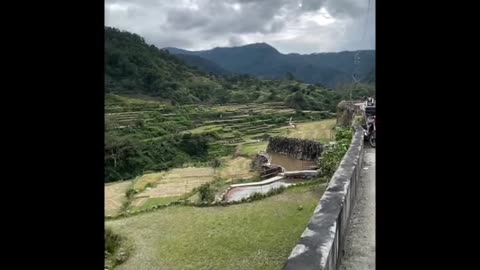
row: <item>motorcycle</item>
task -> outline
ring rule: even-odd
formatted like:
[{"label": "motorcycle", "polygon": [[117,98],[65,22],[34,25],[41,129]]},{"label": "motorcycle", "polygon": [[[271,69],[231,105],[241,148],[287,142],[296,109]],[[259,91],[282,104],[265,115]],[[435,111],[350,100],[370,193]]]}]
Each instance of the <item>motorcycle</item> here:
[{"label": "motorcycle", "polygon": [[371,130],[369,141],[370,145],[374,148],[376,147],[376,132],[375,123],[373,123],[372,128],[372,132]]},{"label": "motorcycle", "polygon": [[373,117],[368,119],[367,121],[367,125],[368,126],[364,127],[364,137],[367,142],[368,140],[370,144],[374,149],[376,146],[376,127],[375,125],[376,119],[373,115]]}]

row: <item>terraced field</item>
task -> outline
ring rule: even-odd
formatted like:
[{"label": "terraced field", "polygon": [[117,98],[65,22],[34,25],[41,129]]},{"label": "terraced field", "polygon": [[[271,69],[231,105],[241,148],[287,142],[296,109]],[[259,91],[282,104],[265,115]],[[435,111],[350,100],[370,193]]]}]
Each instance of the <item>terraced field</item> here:
[{"label": "terraced field", "polygon": [[224,166],[217,171],[217,175],[222,178],[227,180],[227,182],[237,179],[247,179],[255,177],[256,173],[250,171],[250,167],[251,159],[243,157],[237,157],[232,159],[227,159],[225,166]]},{"label": "terraced field", "polygon": [[284,127],[273,130],[276,131],[276,135],[281,136],[293,138],[307,139],[312,140],[317,140],[325,143],[332,140],[334,136],[334,130],[336,123],[336,119],[329,119],[327,120],[310,122],[300,123],[295,128]]},{"label": "terraced field", "polygon": [[[268,143],[268,137],[277,135],[326,141],[330,140],[335,122],[331,113],[316,111],[294,111],[280,103],[248,104],[223,106],[191,105],[174,106],[159,101],[110,96],[105,108],[107,134],[120,138],[131,138],[152,147],[163,154],[162,148],[168,137],[181,137],[187,134],[201,135],[216,134],[208,144],[208,154],[206,159],[189,159],[162,171],[145,171],[133,180],[106,185],[106,215],[115,215],[123,211],[141,210],[184,199],[199,201],[199,193],[191,191],[206,183],[210,183],[216,195],[221,194],[232,183],[258,180],[258,174],[250,171],[251,157],[259,151],[265,151]],[[225,207],[200,208],[191,206],[175,206],[116,220],[107,221],[106,225],[132,242],[134,249],[129,259],[117,268],[124,269],[280,269],[304,228],[325,187],[304,187],[296,188],[258,202]],[[290,117],[296,123],[296,128],[287,128]],[[137,192],[127,200],[127,190]],[[220,161],[220,166],[212,168],[213,160]]]},{"label": "terraced field", "polygon": [[144,209],[156,205],[169,203],[169,202],[183,199],[183,195],[190,193],[193,189],[198,187],[203,184],[212,182],[218,178],[225,179],[225,183],[240,179],[250,179],[258,176],[257,173],[250,171],[250,159],[243,157],[230,158],[226,157],[222,160],[224,163],[220,168],[216,169],[209,167],[198,167],[178,168],[165,172],[145,174],[134,181],[133,188],[140,191],[133,199],[131,205],[133,209]]},{"label": "terraced field", "polygon": [[[222,165],[216,169],[211,168],[209,162],[194,161],[183,164],[182,168],[176,168],[169,171],[146,173],[133,182],[133,189],[142,191],[134,196],[131,207],[141,208],[178,199],[195,188],[205,183],[210,182],[217,178],[221,178],[226,182],[239,179],[250,179],[257,176],[249,169],[250,157],[261,151],[265,151],[267,144],[267,137],[277,135],[321,140],[328,141],[331,135],[331,127],[335,124],[335,120],[324,120],[332,117],[332,113],[320,111],[296,111],[280,103],[246,104],[232,104],[227,106],[191,105],[173,106],[167,103],[154,100],[148,100],[109,95],[105,106],[107,131],[122,136],[133,136],[141,142],[156,142],[161,143],[164,138],[173,134],[192,134],[213,133],[217,134],[217,139],[209,143],[208,160],[220,158]],[[108,213],[119,213],[110,209],[120,209],[122,204],[126,199],[125,193],[127,188],[106,193],[109,207]],[[287,128],[290,117],[297,125],[296,129]],[[139,127],[143,132],[138,132]]]},{"label": "terraced field", "polygon": [[[298,123],[330,118],[334,115],[328,112],[314,111],[297,112],[281,103],[244,104],[222,106],[200,105],[187,105],[173,109],[170,105],[159,102],[130,99],[123,97],[113,96],[105,106],[107,130],[123,129],[140,125],[147,125],[152,130],[158,129],[172,122],[180,125],[176,132],[181,133],[189,132],[195,134],[207,132],[216,132],[223,138],[217,144],[239,143],[250,140],[244,136],[252,135],[261,136],[278,127],[286,126],[290,117]],[[146,140],[155,140],[163,136],[146,138]]]},{"label": "terraced field", "polygon": [[152,188],[143,192],[141,196],[156,197],[169,197],[182,195],[203,184],[213,181],[215,176],[213,168],[207,167],[202,167],[198,168],[183,168],[173,169],[167,172],[164,176],[160,178],[155,187]]}]

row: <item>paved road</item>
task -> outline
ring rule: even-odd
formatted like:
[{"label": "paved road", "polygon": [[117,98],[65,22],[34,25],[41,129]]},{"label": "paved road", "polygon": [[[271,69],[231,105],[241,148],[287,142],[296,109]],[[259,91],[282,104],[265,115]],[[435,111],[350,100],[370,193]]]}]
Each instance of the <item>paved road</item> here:
[{"label": "paved road", "polygon": [[352,214],[351,219],[350,227],[347,234],[342,262],[339,268],[341,270],[375,270],[375,148],[365,148],[364,162],[361,175],[357,201]]}]

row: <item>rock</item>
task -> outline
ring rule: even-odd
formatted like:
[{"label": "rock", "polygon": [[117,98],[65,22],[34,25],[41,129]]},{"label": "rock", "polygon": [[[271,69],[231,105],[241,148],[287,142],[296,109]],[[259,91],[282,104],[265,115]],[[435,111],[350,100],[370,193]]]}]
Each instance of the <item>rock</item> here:
[{"label": "rock", "polygon": [[271,159],[269,155],[266,153],[257,153],[253,159],[251,163],[251,167],[252,169],[257,171],[262,169],[263,166],[270,164]]},{"label": "rock", "polygon": [[353,117],[355,113],[356,109],[353,103],[352,102],[348,102],[344,100],[337,105],[337,126],[350,126],[352,123]]}]

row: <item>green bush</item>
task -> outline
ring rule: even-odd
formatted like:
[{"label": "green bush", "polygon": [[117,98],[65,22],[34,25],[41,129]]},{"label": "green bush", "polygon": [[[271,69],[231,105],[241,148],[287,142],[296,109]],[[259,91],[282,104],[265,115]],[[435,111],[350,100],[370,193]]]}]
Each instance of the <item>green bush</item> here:
[{"label": "green bush", "polygon": [[221,162],[220,159],[216,158],[212,161],[212,166],[213,168],[217,168],[221,166]]},{"label": "green bush", "polygon": [[254,192],[256,193],[254,193],[248,197],[249,201],[253,201],[262,199],[266,197],[266,195],[262,193]]},{"label": "green bush", "polygon": [[126,261],[129,255],[130,248],[125,246],[125,239],[111,230],[111,228],[105,228],[105,269],[112,269],[116,266]]},{"label": "green bush", "polygon": [[351,129],[347,128],[336,128],[335,139],[334,143],[325,147],[324,151],[323,151],[319,160],[319,166],[320,172],[322,176],[331,177],[335,172],[342,159],[350,146],[353,133]]},{"label": "green bush", "polygon": [[335,141],[341,141],[345,140],[350,142],[352,138],[353,134],[352,130],[349,128],[345,128],[337,127],[335,130]]},{"label": "green bush", "polygon": [[119,248],[122,242],[122,237],[119,235],[112,232],[111,228],[105,228],[105,251],[109,253],[110,254],[114,254]]},{"label": "green bush", "polygon": [[268,192],[266,194],[267,197],[270,196],[278,194],[283,192],[283,190],[284,192],[286,188],[283,186],[277,188],[273,189],[272,189]]},{"label": "green bush", "polygon": [[199,190],[199,194],[201,202],[206,203],[213,202],[214,200],[214,191],[210,186],[208,183],[201,186],[200,186]]}]

